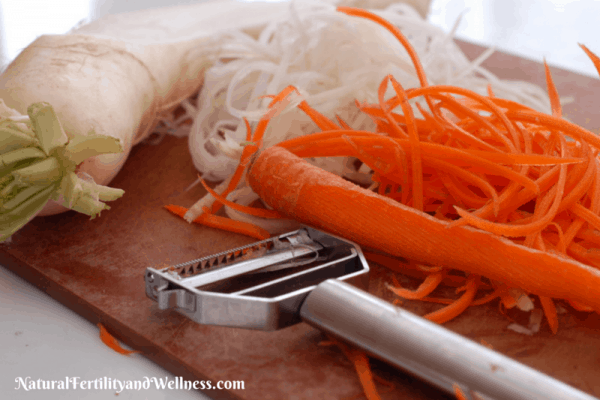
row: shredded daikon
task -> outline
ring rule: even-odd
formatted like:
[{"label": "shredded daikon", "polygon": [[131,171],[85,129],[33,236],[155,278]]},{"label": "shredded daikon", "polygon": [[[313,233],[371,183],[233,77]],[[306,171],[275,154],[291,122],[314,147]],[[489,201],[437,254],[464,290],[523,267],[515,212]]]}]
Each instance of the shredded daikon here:
[{"label": "shredded daikon", "polygon": [[[419,81],[409,56],[393,36],[375,23],[336,12],[332,4],[291,1],[287,18],[271,22],[264,28],[257,39],[241,31],[229,32],[218,37],[211,48],[214,64],[205,73],[205,83],[198,100],[200,109],[194,120],[189,137],[189,147],[195,166],[207,181],[221,181],[230,176],[236,168],[246,134],[242,117],[255,124],[267,110],[268,99],[259,99],[262,95],[278,93],[288,85],[294,85],[301,93],[276,117],[272,119],[265,134],[263,146],[268,147],[286,139],[314,132],[316,128],[309,118],[295,107],[302,100],[333,120],[337,114],[355,130],[374,130],[373,122],[355,106],[354,100],[377,102],[377,86],[386,75],[391,74],[406,88],[419,86]],[[472,63],[452,40],[453,31],[448,34],[430,24],[407,4],[395,3],[382,10],[371,10],[399,27],[408,38],[418,54],[431,84],[441,84],[465,87],[485,95],[489,83],[497,96],[516,101],[540,111],[551,112],[546,92],[540,87],[526,82],[501,80],[480,65],[494,50],[487,50]],[[369,182],[369,172],[356,163],[347,160],[323,158],[311,161],[320,167],[358,182]],[[201,211],[201,207],[187,213],[185,219],[191,222]],[[233,218],[239,219],[240,215],[227,210]],[[420,112],[414,107],[415,116]]]}]

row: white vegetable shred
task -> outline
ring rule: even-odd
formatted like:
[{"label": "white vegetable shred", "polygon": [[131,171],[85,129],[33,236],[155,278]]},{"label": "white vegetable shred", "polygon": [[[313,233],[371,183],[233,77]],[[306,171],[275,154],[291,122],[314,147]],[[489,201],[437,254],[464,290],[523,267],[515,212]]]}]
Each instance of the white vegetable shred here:
[{"label": "white vegetable shred", "polygon": [[[292,0],[287,17],[268,24],[256,38],[240,31],[229,32],[217,38],[212,48],[214,65],[205,72],[205,83],[198,100],[199,109],[189,134],[189,146],[195,166],[207,181],[222,181],[229,177],[236,168],[246,134],[244,116],[253,125],[266,112],[269,99],[259,98],[268,94],[276,94],[289,85],[294,85],[300,92],[278,116],[272,119],[265,134],[263,146],[267,147],[290,138],[314,132],[318,130],[309,118],[294,106],[305,99],[310,106],[334,120],[337,114],[354,129],[374,130],[372,119],[358,111],[354,101],[377,102],[377,88],[384,77],[390,73],[406,88],[420,86],[415,70],[407,53],[391,34],[373,22],[336,12],[333,5],[320,3],[308,6],[306,2],[297,5]],[[480,65],[494,50],[487,50],[472,63],[452,40],[453,32],[447,33],[431,25],[407,4],[396,3],[383,10],[371,10],[400,28],[415,49],[422,62],[431,85],[445,84],[465,87],[486,96],[489,83],[496,96],[516,101],[540,111],[551,112],[545,91],[538,86],[525,82],[501,80]],[[316,165],[357,182],[368,182],[369,172],[351,160],[337,158],[312,160]],[[239,215],[227,210],[231,217],[239,219]],[[415,116],[421,115],[413,104]]]}]

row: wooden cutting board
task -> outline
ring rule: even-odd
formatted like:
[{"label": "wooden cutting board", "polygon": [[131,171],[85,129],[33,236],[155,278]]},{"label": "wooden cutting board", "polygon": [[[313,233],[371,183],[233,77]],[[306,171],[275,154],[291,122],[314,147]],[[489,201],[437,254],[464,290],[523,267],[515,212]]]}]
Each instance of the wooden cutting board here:
[{"label": "wooden cutting board", "polygon": [[[196,175],[187,147],[187,140],[167,137],[158,145],[140,145],[134,148],[128,162],[111,185],[126,190],[123,198],[110,204],[112,208],[94,221],[74,212],[36,219],[14,235],[11,244],[0,244],[0,263],[92,322],[102,322],[112,334],[134,348],[142,351],[144,356],[185,379],[245,380],[245,391],[209,391],[209,396],[218,399],[342,399],[360,395],[362,391],[353,367],[336,347],[318,345],[327,337],[304,323],[276,332],[265,332],[198,325],[175,312],[158,310],[156,304],[145,296],[143,275],[146,267],[178,263],[252,242],[250,238],[184,222],[161,207],[166,204],[189,206],[205,193],[200,187],[184,192]],[[493,302],[485,306],[473,307],[445,326],[478,342],[484,341],[500,352],[591,394],[600,396],[600,315],[579,313],[566,306],[567,312],[560,315],[560,331],[553,336],[544,322],[539,334],[529,337],[506,329],[511,321],[498,312],[498,302]],[[560,96],[574,96],[575,102],[564,107],[567,118],[597,132],[600,127],[600,81],[563,70],[552,68]],[[452,398],[414,378],[374,360],[372,364],[376,375],[392,384],[378,384],[382,399],[448,399]],[[497,52],[483,65],[501,78],[522,79],[544,86],[543,65]],[[391,272],[373,264],[370,292],[392,301],[383,284],[391,281]],[[402,306],[419,315],[440,306],[407,301]],[[482,47],[460,43],[471,60],[482,51]],[[404,286],[415,287],[419,282],[409,277],[398,277]],[[452,289],[442,289],[434,295],[442,296],[451,293]],[[525,316],[510,314],[518,321]]]}]

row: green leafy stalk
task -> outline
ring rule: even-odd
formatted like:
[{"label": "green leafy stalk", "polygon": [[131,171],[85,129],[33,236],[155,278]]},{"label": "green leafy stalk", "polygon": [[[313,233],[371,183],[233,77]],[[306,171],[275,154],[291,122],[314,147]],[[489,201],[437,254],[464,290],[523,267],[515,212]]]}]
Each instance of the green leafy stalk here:
[{"label": "green leafy stalk", "polygon": [[47,103],[35,103],[28,107],[28,113],[36,136],[40,143],[40,147],[48,156],[56,148],[67,144],[68,138],[62,127],[58,117],[51,106]]},{"label": "green leafy stalk", "polygon": [[41,150],[32,146],[27,148],[22,148],[11,151],[0,155],[0,166],[7,166],[16,163],[20,161],[30,160],[34,161],[35,159],[44,158],[46,157],[45,153]]},{"label": "green leafy stalk", "polygon": [[39,143],[35,137],[28,135],[19,129],[13,121],[0,121],[0,154],[28,146],[34,146]]},{"label": "green leafy stalk", "polygon": [[28,109],[28,118],[9,108],[0,100],[0,241],[4,241],[28,222],[52,199],[78,212],[94,217],[104,210],[111,209],[103,202],[116,200],[124,194],[123,190],[108,187],[96,184],[93,180],[80,177],[75,173],[77,166],[87,158],[101,154],[122,152],[123,149],[118,139],[90,132],[69,140],[53,108],[47,103],[34,103]]}]

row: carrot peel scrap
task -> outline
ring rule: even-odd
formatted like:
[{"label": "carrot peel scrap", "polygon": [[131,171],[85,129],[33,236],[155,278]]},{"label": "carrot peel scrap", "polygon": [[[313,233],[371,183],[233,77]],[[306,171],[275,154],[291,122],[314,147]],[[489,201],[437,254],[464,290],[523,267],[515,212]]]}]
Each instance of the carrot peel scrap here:
[{"label": "carrot peel scrap", "polygon": [[102,323],[98,323],[97,325],[100,329],[99,333],[101,341],[106,345],[112,349],[120,354],[128,356],[137,353],[141,353],[140,351],[134,350],[129,350],[122,347],[114,336],[111,335],[106,329]]}]

